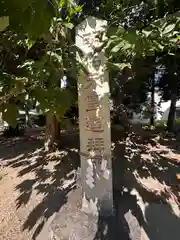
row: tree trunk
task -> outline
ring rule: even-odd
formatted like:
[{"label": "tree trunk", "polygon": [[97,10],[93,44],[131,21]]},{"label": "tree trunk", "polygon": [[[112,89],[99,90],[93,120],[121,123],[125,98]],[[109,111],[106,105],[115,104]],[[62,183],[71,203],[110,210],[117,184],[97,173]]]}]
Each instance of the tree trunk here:
[{"label": "tree trunk", "polygon": [[55,115],[51,113],[47,113],[46,118],[46,123],[45,138],[45,142],[44,147],[45,145],[45,151],[48,151],[53,148],[58,146],[59,145],[60,135],[60,124],[57,119]]},{"label": "tree trunk", "polygon": [[158,0],[157,2],[156,13],[158,17],[162,18],[164,16],[165,12],[165,5],[164,0]]},{"label": "tree trunk", "polygon": [[175,120],[176,104],[177,99],[177,95],[176,93],[172,93],[171,100],[171,104],[169,113],[168,118],[167,125],[167,129],[168,131],[172,131],[173,129],[174,124]]},{"label": "tree trunk", "polygon": [[155,108],[155,90],[154,83],[154,79],[152,79],[151,94],[151,109],[150,124],[152,126],[154,126],[154,122]]}]

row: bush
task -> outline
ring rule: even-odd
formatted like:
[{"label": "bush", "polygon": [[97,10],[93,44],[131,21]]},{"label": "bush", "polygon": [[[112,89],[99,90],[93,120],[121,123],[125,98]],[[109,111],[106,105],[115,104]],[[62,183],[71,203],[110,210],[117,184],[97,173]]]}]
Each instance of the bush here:
[{"label": "bush", "polygon": [[24,124],[17,124],[15,127],[11,126],[9,126],[4,130],[3,135],[5,137],[12,137],[23,136],[25,131],[25,127]]}]

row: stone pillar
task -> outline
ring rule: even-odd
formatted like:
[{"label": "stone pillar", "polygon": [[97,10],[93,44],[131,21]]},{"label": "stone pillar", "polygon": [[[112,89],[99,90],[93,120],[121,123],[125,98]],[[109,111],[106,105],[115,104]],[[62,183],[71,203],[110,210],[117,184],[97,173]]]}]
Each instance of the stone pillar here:
[{"label": "stone pillar", "polygon": [[76,45],[79,49],[77,52],[77,64],[81,64],[81,68],[85,69],[80,71],[78,78],[79,112],[80,144],[81,166],[81,178],[83,193],[82,210],[89,214],[98,215],[113,215],[113,200],[112,177],[111,148],[111,135],[110,118],[109,95],[109,76],[106,70],[106,62],[103,47],[103,41],[105,38],[105,34],[107,26],[107,21],[97,19],[94,17],[89,17],[77,26],[76,33]]}]

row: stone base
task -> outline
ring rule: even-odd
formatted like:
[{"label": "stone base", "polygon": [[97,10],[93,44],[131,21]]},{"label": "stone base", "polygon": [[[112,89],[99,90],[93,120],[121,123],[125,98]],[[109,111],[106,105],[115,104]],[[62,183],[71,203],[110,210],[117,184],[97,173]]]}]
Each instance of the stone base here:
[{"label": "stone base", "polygon": [[[132,239],[141,240],[141,230],[136,221],[131,215],[132,214],[128,213],[130,225],[132,225],[133,233],[132,232],[133,237],[129,238],[130,232],[129,234],[129,229],[126,224],[117,217],[122,214],[120,212],[114,216],[107,217],[97,216],[93,216],[85,213],[81,210],[82,204],[82,196],[81,189],[76,189],[69,195],[68,202],[61,209],[56,215],[50,226],[51,232],[51,239],[54,240],[118,240],[123,239],[121,240]],[[121,210],[123,210],[124,206],[122,206]]]},{"label": "stone base", "polygon": [[111,217],[98,217],[90,215],[85,213],[81,210],[82,204],[82,196],[81,189],[75,189],[70,195],[67,204],[62,207],[59,213],[57,213],[54,219],[51,224],[51,239],[56,240],[84,240],[107,239],[112,239],[114,240],[119,239],[116,233],[115,228],[116,224],[115,223],[115,216]]},{"label": "stone base", "polygon": [[168,240],[172,238],[174,240],[179,240],[180,232],[180,218],[174,215],[169,206],[156,201],[149,201],[148,205],[144,206],[137,202],[137,197],[127,192],[122,194],[114,193],[116,215],[112,217],[94,217],[91,215],[86,214],[81,210],[82,204],[82,194],[81,189],[76,189],[70,194],[67,202],[55,216],[50,225],[51,240],[122,240]]}]

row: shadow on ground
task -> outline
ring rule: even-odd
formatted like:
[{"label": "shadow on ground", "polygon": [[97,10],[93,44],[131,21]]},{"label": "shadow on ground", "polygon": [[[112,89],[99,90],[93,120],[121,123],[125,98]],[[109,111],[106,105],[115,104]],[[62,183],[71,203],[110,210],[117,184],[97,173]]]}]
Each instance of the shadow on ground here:
[{"label": "shadow on ground", "polygon": [[16,186],[16,189],[19,193],[16,203],[17,209],[23,207],[28,204],[33,193],[39,194],[43,197],[39,203],[35,205],[31,212],[29,214],[23,225],[23,230],[33,230],[33,239],[36,239],[39,234],[48,220],[52,215],[60,210],[61,206],[67,203],[68,195],[76,186],[76,172],[79,165],[79,154],[78,156],[79,143],[78,136],[73,134],[70,135],[66,134],[62,134],[62,140],[63,144],[61,149],[56,153],[56,152],[45,154],[43,149],[42,138],[38,138],[34,135],[29,138],[19,138],[11,145],[9,140],[1,146],[2,152],[0,149],[0,158],[2,162],[8,160],[8,165],[13,168],[17,168],[18,172],[18,177],[22,177],[22,182]]},{"label": "shadow on ground", "polygon": [[[180,172],[180,165],[178,159],[175,159],[170,153],[175,151],[176,148],[172,147],[170,143],[166,140],[166,144],[162,145],[154,142],[142,133],[132,133],[128,135],[123,139],[120,139],[121,133],[115,132],[117,133],[112,134],[113,150],[114,197],[116,210],[116,215],[114,219],[115,223],[113,225],[111,220],[106,219],[103,221],[99,220],[99,231],[102,235],[106,224],[108,229],[104,237],[94,239],[121,239],[141,239],[141,235],[147,237],[151,240],[167,240],[172,238],[178,240],[180,235],[180,208],[180,183],[177,176]],[[113,231],[117,232],[117,238],[108,237]],[[176,146],[180,143],[176,138]],[[114,227],[114,231],[112,230],[115,225],[119,227]],[[169,139],[169,142],[173,141]]]},{"label": "shadow on ground", "polygon": [[[33,154],[35,154],[35,151],[43,146],[43,136],[41,131],[35,130],[30,133],[22,137],[6,138],[1,136],[0,139],[0,164],[8,164],[9,162],[13,163],[17,162],[17,166],[18,168],[18,163],[20,167],[23,163],[26,164],[27,162],[23,160],[28,158],[29,157]],[[21,164],[21,159],[22,161],[22,163]]]},{"label": "shadow on ground", "polygon": [[[107,218],[99,217],[98,222],[98,229],[94,240],[103,239],[108,239],[112,240],[121,239],[140,239],[143,228],[150,240],[169,240],[172,236],[173,240],[179,239],[180,233],[180,220],[176,213],[180,208],[179,182],[176,175],[180,173],[180,167],[179,163],[173,160],[162,147],[152,146],[148,141],[143,139],[141,134],[134,133],[126,136],[124,139],[120,139],[121,133],[117,131],[112,133],[114,192],[114,202],[116,215],[112,218]],[[69,193],[76,187],[76,173],[80,163],[78,151],[79,147],[79,142],[78,135],[74,134],[68,135],[64,134],[62,137],[62,148],[57,155],[45,155],[42,148],[42,139],[32,138],[25,142],[21,140],[19,145],[18,141],[12,146],[12,152],[6,151],[6,146],[2,144],[3,153],[0,149],[0,159],[5,160],[11,158],[9,165],[14,168],[20,168],[17,176],[22,177],[30,172],[34,174],[33,178],[24,180],[15,188],[20,194],[17,199],[16,203],[18,208],[28,203],[34,190],[39,194],[43,194],[43,198],[33,209],[29,214],[22,227],[29,230],[34,229],[33,240],[38,236],[47,220],[65,204],[68,200]],[[171,147],[173,151],[178,150],[170,145],[167,140],[162,146]],[[173,203],[176,203],[177,209],[173,209]],[[49,167],[50,162],[54,162],[53,167]],[[69,184],[64,186],[65,181]],[[176,140],[177,145],[180,143]]]},{"label": "shadow on ground", "polygon": [[[99,217],[98,222],[98,229],[95,236],[92,240],[117,240],[121,239],[126,240],[161,240],[166,240],[173,239],[178,240],[180,235],[180,228],[179,230],[180,222],[180,218],[175,215],[169,205],[150,202],[146,209],[143,215],[142,210],[137,203],[137,199],[130,196],[126,196],[126,205],[123,196],[119,202],[119,206],[116,210],[119,212],[113,217]],[[134,203],[134,206],[130,205]]]}]

